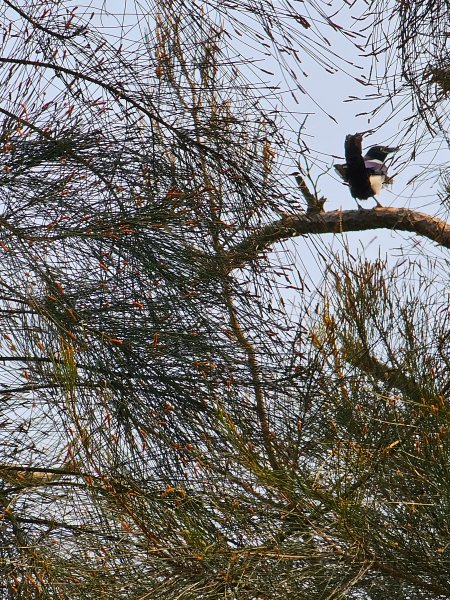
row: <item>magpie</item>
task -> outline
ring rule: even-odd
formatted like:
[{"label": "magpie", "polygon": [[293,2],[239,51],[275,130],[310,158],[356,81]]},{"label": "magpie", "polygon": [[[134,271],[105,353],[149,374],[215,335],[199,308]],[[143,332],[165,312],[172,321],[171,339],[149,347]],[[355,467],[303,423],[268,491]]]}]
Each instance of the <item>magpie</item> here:
[{"label": "magpie", "polygon": [[[354,135],[347,135],[345,141],[345,152],[346,164],[335,165],[335,169],[344,181],[349,185],[351,194],[354,199],[366,200],[373,197],[378,207],[382,206],[374,196],[379,194],[384,184],[391,184],[393,180],[387,173],[387,168],[384,162],[389,153],[395,152],[399,149],[379,145],[371,147],[363,157],[362,154],[362,134],[358,133]],[[357,201],[358,208],[362,208]]]}]

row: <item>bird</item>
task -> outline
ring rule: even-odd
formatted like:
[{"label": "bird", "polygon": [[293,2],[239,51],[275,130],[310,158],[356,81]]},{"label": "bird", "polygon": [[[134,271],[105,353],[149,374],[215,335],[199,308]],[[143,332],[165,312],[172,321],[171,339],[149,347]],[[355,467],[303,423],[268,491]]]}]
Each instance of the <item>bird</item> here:
[{"label": "bird", "polygon": [[[335,165],[335,169],[342,179],[349,185],[351,194],[353,198],[361,200],[366,200],[373,197],[376,203],[377,207],[383,207],[374,196],[379,194],[384,184],[392,184],[393,179],[388,176],[387,168],[384,162],[389,154],[397,151],[399,147],[390,147],[379,145],[372,146],[362,157],[362,134],[358,133],[353,135],[347,135],[345,141],[345,152],[346,164],[339,164]],[[357,201],[358,209],[362,208]]]}]

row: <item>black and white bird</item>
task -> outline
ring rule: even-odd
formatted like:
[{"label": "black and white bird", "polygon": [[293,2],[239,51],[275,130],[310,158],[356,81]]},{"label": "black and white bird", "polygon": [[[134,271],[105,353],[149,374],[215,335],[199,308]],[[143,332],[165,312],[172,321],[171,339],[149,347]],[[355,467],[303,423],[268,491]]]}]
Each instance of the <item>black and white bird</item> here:
[{"label": "black and white bird", "polygon": [[[389,154],[399,149],[383,146],[374,146],[370,148],[364,156],[362,156],[362,134],[346,135],[345,146],[345,152],[346,164],[341,164],[335,165],[335,169],[345,182],[349,185],[351,193],[354,199],[366,200],[373,197],[378,207],[382,206],[375,197],[381,190],[383,185],[392,183],[393,179],[387,175],[387,168],[384,162]],[[361,207],[357,201],[359,209]]]}]

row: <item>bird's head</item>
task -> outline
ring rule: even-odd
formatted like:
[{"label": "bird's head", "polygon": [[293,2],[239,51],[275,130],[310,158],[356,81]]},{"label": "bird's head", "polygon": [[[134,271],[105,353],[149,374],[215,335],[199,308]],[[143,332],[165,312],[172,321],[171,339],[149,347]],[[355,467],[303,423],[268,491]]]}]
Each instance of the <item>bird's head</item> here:
[{"label": "bird's head", "polygon": [[388,154],[395,152],[400,148],[396,147],[391,147],[381,146],[377,145],[379,146],[374,146],[369,149],[366,154],[364,158],[379,160],[383,162],[386,158]]}]

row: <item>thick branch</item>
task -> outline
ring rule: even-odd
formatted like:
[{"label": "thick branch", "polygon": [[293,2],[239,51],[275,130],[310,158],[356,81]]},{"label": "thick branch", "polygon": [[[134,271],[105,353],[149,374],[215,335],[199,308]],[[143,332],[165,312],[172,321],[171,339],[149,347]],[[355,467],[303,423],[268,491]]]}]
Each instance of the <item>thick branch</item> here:
[{"label": "thick branch", "polygon": [[422,213],[403,208],[378,208],[370,210],[331,211],[317,214],[311,214],[301,213],[295,216],[287,216],[254,232],[229,252],[232,267],[236,268],[255,258],[275,243],[301,235],[321,234],[328,233],[341,234],[346,232],[381,229],[387,229],[411,232],[428,238],[445,248],[450,248],[450,224],[435,217]]},{"label": "thick branch", "polygon": [[[360,344],[355,343],[355,352],[352,353],[347,350],[345,353],[345,359],[353,366],[381,381],[400,390],[405,396],[410,398],[417,403],[421,403],[425,394],[424,390],[417,378],[413,378],[408,376],[403,368],[393,368],[391,367],[374,356]],[[436,389],[436,394],[440,391]]]}]

